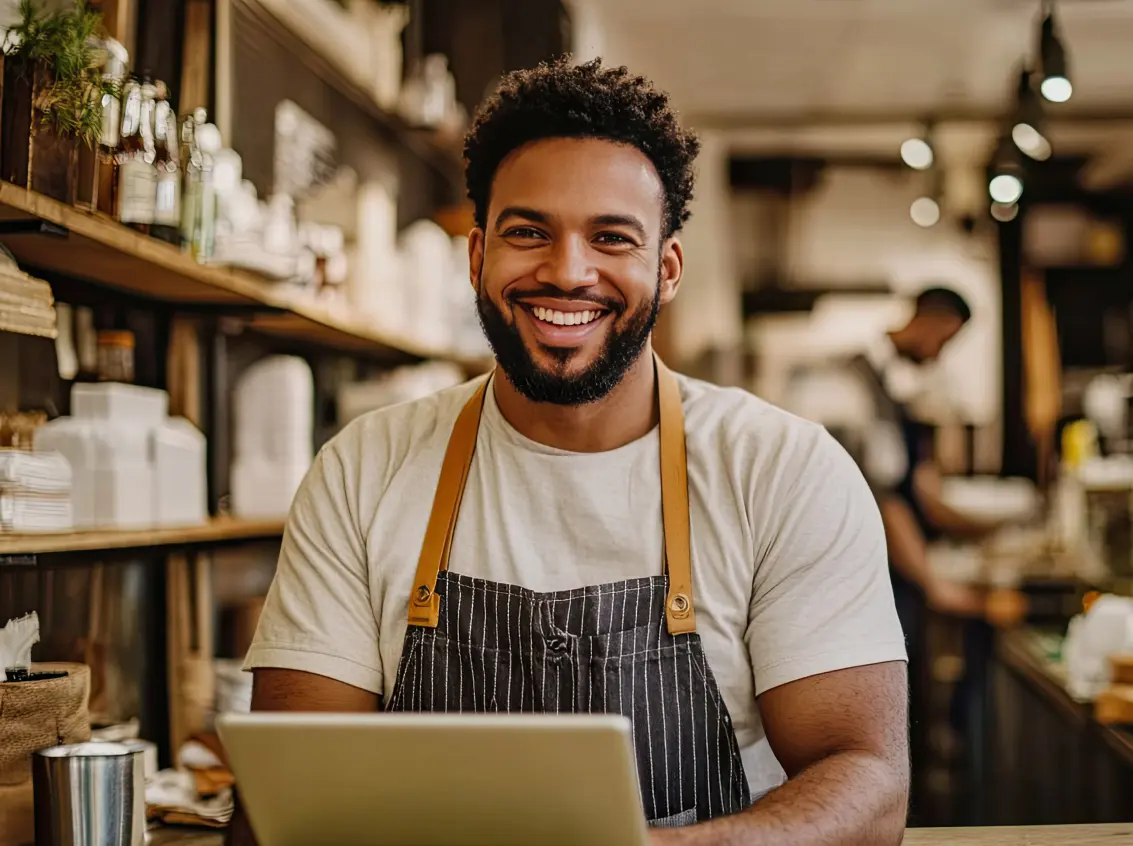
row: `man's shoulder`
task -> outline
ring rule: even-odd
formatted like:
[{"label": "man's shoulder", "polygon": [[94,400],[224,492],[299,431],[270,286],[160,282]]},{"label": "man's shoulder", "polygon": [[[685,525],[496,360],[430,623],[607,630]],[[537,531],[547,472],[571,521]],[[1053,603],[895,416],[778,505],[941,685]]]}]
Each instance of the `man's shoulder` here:
[{"label": "man's shoulder", "polygon": [[795,415],[741,388],[718,386],[682,374],[679,378],[689,440],[704,448],[716,448],[732,459],[737,466],[766,469],[771,465],[781,466],[803,463],[815,452],[833,448],[841,449],[822,425]]},{"label": "man's shoulder", "polygon": [[437,444],[443,449],[451,433],[452,427],[460,411],[486,377],[482,376],[470,381],[450,387],[421,398],[389,405],[364,414],[348,423],[324,448],[336,453],[349,463],[375,458],[407,458],[419,449],[428,449]]}]

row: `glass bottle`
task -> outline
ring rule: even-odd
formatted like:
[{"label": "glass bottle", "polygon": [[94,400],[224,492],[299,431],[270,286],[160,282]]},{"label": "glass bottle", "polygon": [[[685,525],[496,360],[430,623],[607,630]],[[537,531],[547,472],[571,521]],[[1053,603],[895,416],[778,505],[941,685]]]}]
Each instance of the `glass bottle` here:
[{"label": "glass bottle", "polygon": [[122,86],[128,62],[128,54],[120,43],[112,39],[107,39],[107,58],[103,73],[104,81],[113,84],[117,90],[102,96],[102,130],[97,152],[95,193],[97,210],[108,215],[114,215],[118,178],[118,152],[122,114]]},{"label": "glass bottle", "polygon": [[155,88],[147,76],[140,85],[135,78],[126,84],[123,93],[123,111],[118,160],[119,175],[116,218],[121,222],[143,232],[148,232],[153,222],[156,202],[157,169],[155,165],[156,153],[154,134]]},{"label": "glass bottle", "polygon": [[214,176],[215,155],[222,149],[222,142],[219,130],[215,125],[207,121],[207,114],[203,108],[196,110],[196,141],[201,155],[201,167],[200,194],[194,217],[191,246],[194,257],[201,262],[207,262],[212,258],[214,249],[217,211],[217,199]]},{"label": "glass bottle", "polygon": [[180,240],[183,249],[192,249],[195,241],[195,234],[199,220],[203,187],[204,158],[199,143],[197,128],[207,120],[206,110],[198,107],[193,113],[184,117],[181,123],[179,151],[184,170],[183,179]]},{"label": "glass bottle", "polygon": [[181,176],[179,140],[177,130],[176,116],[168,101],[168,90],[165,84],[159,81],[155,87],[156,91],[154,115],[155,133],[155,160],[156,178],[155,207],[152,226],[150,232],[153,236],[172,244],[180,245],[181,203]]}]

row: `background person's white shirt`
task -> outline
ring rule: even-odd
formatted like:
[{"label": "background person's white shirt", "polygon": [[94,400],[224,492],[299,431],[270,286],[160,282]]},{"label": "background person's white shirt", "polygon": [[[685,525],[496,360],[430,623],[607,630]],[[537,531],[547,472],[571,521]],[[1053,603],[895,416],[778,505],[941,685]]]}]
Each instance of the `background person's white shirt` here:
[{"label": "background person's white shirt", "polygon": [[[678,377],[686,419],[694,594],[698,632],[730,712],[754,795],[762,794],[786,779],[765,738],[755,696],[779,685],[822,672],[906,658],[890,585],[883,529],[872,495],[853,461],[823,428],[780,411],[745,392]],[[407,603],[446,444],[456,416],[475,388],[475,381],[408,404],[380,410],[356,420],[320,452],[291,509],[278,568],[246,666],[286,668],[317,673],[387,696],[391,693],[406,631]],[[548,592],[660,574],[663,548],[657,430],[619,449],[597,454],[567,453],[525,439],[504,420],[489,389],[453,544],[451,571]]]}]

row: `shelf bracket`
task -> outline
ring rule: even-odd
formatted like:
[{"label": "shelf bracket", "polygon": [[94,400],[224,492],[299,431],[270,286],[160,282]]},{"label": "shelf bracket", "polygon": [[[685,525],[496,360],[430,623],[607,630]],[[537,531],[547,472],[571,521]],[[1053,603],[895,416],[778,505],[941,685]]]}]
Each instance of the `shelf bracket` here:
[{"label": "shelf bracket", "polygon": [[61,238],[69,237],[70,232],[68,228],[40,219],[26,219],[24,220],[6,220],[0,221],[0,237],[7,235],[46,235]]}]

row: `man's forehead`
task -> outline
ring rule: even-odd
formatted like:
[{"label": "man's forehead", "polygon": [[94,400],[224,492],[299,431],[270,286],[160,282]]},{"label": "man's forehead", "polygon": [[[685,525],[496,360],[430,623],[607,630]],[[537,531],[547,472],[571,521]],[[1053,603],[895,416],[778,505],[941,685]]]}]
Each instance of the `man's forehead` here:
[{"label": "man's forehead", "polygon": [[605,215],[631,214],[652,221],[659,221],[663,210],[663,186],[649,158],[632,146],[599,139],[545,139],[525,145],[506,157],[496,172],[491,195],[491,213],[494,219],[505,207],[518,206],[537,209],[547,215],[563,218],[590,218]]}]

